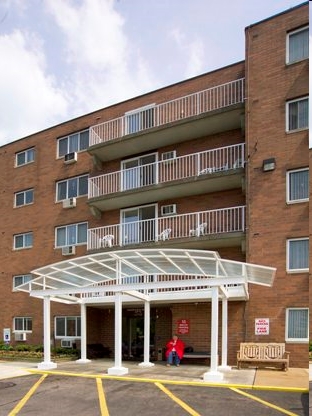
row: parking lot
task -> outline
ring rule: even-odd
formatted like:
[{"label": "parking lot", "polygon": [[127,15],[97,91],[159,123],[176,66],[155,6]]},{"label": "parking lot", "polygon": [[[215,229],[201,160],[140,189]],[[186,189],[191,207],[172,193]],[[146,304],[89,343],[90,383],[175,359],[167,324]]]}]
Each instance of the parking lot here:
[{"label": "parking lot", "polygon": [[232,385],[218,386],[196,383],[164,380],[160,381],[143,378],[125,378],[101,375],[48,372],[37,373],[34,370],[34,374],[0,380],[0,416],[27,415],[37,416],[54,415],[123,416],[147,415],[151,416],[182,415],[232,415],[274,416],[283,414],[308,416],[309,412],[308,392],[280,390],[267,390],[237,387]]}]

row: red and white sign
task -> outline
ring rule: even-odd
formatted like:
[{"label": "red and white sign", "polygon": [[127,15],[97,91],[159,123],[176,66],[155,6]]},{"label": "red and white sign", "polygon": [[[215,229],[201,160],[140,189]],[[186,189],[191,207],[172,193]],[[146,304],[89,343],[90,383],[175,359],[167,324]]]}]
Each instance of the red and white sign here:
[{"label": "red and white sign", "polygon": [[180,334],[189,334],[189,320],[187,319],[181,319],[177,321],[177,333]]},{"label": "red and white sign", "polygon": [[269,335],[269,318],[256,318],[255,321],[255,335]]}]

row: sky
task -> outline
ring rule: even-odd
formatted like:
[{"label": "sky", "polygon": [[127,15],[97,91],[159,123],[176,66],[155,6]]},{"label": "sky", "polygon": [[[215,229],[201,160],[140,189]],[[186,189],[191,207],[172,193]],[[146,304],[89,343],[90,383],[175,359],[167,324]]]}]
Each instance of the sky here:
[{"label": "sky", "polygon": [[244,28],[304,2],[296,0],[122,0],[0,0],[0,146],[66,121],[119,102],[243,60],[245,47]]}]

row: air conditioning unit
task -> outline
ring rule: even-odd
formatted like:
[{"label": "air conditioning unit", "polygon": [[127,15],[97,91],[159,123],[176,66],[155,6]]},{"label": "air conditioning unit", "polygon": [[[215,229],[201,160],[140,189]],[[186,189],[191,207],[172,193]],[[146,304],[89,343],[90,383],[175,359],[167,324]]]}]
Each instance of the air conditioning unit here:
[{"label": "air conditioning unit", "polygon": [[165,152],[161,154],[161,160],[166,161],[171,160],[176,158],[176,152],[174,149],[173,151]]},{"label": "air conditioning unit", "polygon": [[161,206],[161,215],[164,216],[176,214],[176,204],[170,204],[172,205]]},{"label": "air conditioning unit", "polygon": [[62,255],[65,256],[74,255],[76,253],[75,246],[64,246],[66,247],[62,247]]},{"label": "air conditioning unit", "polygon": [[65,154],[64,158],[64,162],[65,164],[69,164],[77,162],[77,152],[70,152],[72,153]]},{"label": "air conditioning unit", "polygon": [[76,198],[74,197],[72,198],[71,198],[63,200],[63,208],[67,209],[68,208],[72,208],[76,207]]},{"label": "air conditioning unit", "polygon": [[72,340],[64,339],[62,339],[61,342],[61,347],[66,348],[72,348]]},{"label": "air conditioning unit", "polygon": [[14,334],[15,336],[15,341],[25,341],[27,340],[27,336],[25,332],[18,332]]}]

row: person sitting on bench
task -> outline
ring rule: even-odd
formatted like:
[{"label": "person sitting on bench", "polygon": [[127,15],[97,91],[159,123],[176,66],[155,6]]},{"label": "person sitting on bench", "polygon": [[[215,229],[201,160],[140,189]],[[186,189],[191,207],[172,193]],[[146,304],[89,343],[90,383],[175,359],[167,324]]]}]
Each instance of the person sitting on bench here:
[{"label": "person sitting on bench", "polygon": [[167,366],[169,366],[173,364],[173,363],[177,366],[179,366],[184,354],[184,343],[183,341],[179,339],[177,335],[173,335],[172,339],[166,344],[166,354]]}]

